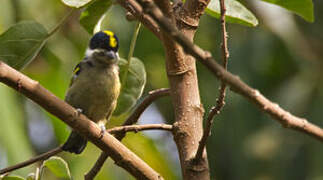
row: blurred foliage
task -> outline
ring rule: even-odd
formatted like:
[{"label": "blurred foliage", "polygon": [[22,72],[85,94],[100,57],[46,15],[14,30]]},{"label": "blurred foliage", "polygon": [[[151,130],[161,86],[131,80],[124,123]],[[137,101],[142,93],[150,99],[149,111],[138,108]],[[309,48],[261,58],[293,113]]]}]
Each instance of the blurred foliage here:
[{"label": "blurred foliage", "polygon": [[[323,1],[313,0],[316,20],[312,25],[297,16],[290,17],[289,21],[296,24],[295,28],[290,28],[284,24],[279,25],[280,30],[293,37],[293,43],[288,43],[282,35],[272,30],[271,24],[262,19],[264,10],[248,1],[243,3],[257,16],[260,25],[254,29],[232,24],[228,24],[230,57],[228,70],[240,76],[243,81],[258,89],[266,96],[294,114],[307,118],[312,122],[322,127],[323,123],[322,117],[323,95],[322,87],[323,73],[322,53]],[[316,180],[323,179],[323,147],[321,142],[295,131],[284,129],[243,97],[229,91],[223,112],[217,117],[207,147],[211,173],[219,179],[269,179],[305,179]],[[59,120],[38,108],[36,111],[44,115],[37,118],[47,124],[54,130],[51,145],[41,146],[41,140],[50,133],[40,131],[38,136],[31,138],[29,130],[37,131],[43,129],[42,125],[32,120],[28,114],[28,104],[25,98],[4,85],[0,85],[0,128],[0,168],[20,162],[64,142],[69,132],[67,126]],[[72,69],[84,56],[84,51],[91,36],[79,23],[80,12],[75,12],[58,32],[49,38],[40,54],[22,72],[38,81],[46,88],[62,99],[68,86]],[[35,20],[47,29],[51,29],[70,11],[65,5],[55,0],[44,1],[40,0],[1,0],[0,5],[0,30],[1,34],[14,24],[23,20]],[[168,149],[163,137],[157,141],[149,136],[141,133],[136,134],[132,133],[126,136],[124,143],[167,179],[181,179],[177,158],[171,158],[176,152]],[[150,90],[168,86],[162,44],[144,27],[139,35],[134,55],[143,61],[147,72],[147,81],[143,96]],[[120,6],[112,6],[102,21],[102,27],[113,31],[118,35],[121,45],[120,56],[125,58],[129,50],[132,33],[135,23],[125,20],[125,12]],[[203,48],[212,52],[216,59],[221,59],[220,42],[221,37],[219,21],[208,16],[203,16],[194,41]],[[88,171],[95,162],[101,151],[90,143],[83,154],[77,156],[66,153],[59,154],[68,162],[73,179],[81,179],[84,173]],[[219,82],[205,67],[197,63],[200,92],[206,113],[216,101]],[[134,179],[129,174],[108,160],[96,179]],[[174,121],[170,98],[163,98],[156,103],[167,124]],[[31,172],[35,172],[35,165],[13,172],[24,177]],[[51,172],[45,171],[43,175],[44,179],[57,179]],[[126,117],[126,115],[114,118],[120,125]],[[278,12],[267,8],[273,14]],[[280,9],[288,17],[289,13]],[[166,147],[161,151],[160,146]],[[280,22],[279,18],[274,20]],[[38,128],[27,128],[31,126]]]},{"label": "blurred foliage", "polygon": [[289,10],[293,12],[294,12],[302,17],[306,20],[310,22],[314,22],[313,5],[312,0],[287,0],[289,1],[283,0],[262,0],[271,3],[276,4]]},{"label": "blurred foliage", "polygon": [[[231,23],[235,23],[244,25],[249,26],[256,26],[258,25],[258,21],[256,17],[245,7],[238,1],[234,0],[227,0],[223,2],[225,2],[226,10],[225,17],[226,15],[226,22]],[[205,11],[206,13],[207,14],[213,17],[220,18],[221,14],[220,5],[219,0],[211,0],[207,7]]]}]

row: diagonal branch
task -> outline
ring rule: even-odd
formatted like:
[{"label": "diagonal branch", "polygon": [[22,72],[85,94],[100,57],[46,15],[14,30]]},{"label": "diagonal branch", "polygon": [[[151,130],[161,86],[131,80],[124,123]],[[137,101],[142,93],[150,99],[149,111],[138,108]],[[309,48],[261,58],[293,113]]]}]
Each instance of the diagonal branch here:
[{"label": "diagonal branch", "polygon": [[209,69],[215,76],[229,85],[233,91],[243,96],[256,105],[262,110],[268,114],[277,121],[282,124],[283,127],[290,128],[304,133],[316,138],[321,141],[323,141],[323,129],[307,121],[306,119],[295,116],[283,109],[277,104],[272,102],[265,97],[257,90],[252,88],[242,81],[241,81],[239,77],[227,71],[220,65],[215,61],[209,52],[205,51],[198,46],[194,44],[173,26],[169,26],[171,23],[162,13],[159,9],[152,1],[148,0],[137,0],[144,8],[149,15],[159,24],[160,28],[164,31],[178,43],[183,47],[185,51],[193,56]]},{"label": "diagonal branch", "polygon": [[129,12],[133,16],[140,21],[152,32],[160,39],[161,39],[160,29],[156,23],[152,20],[152,18],[147,15],[144,14],[142,9],[141,7],[136,1],[132,0],[118,0],[118,3]]},{"label": "diagonal branch", "polygon": [[[149,105],[159,98],[170,95],[170,89],[166,88],[162,88],[160,89],[154,90],[149,92],[148,96],[146,96],[142,102],[137,106],[133,112],[127,119],[123,124],[122,126],[126,126],[134,124],[136,124],[138,120],[141,115]],[[103,151],[98,159],[94,165],[89,172],[85,175],[85,179],[87,180],[91,180],[95,177],[102,167],[104,163],[109,156],[109,154]],[[120,132],[114,135],[120,141],[124,138],[125,134],[125,132]]]},{"label": "diagonal branch", "polygon": [[[108,133],[114,134],[118,133],[135,132],[143,131],[148,130],[161,130],[170,131],[174,130],[172,125],[164,124],[146,124],[144,125],[132,125],[115,127],[107,130]],[[34,157],[28,160],[9,167],[0,170],[0,174],[4,174],[8,172],[14,171],[14,170],[22,168],[39,161],[45,160],[52,156],[53,156],[63,151],[61,146],[59,146],[49,151]]]},{"label": "diagonal branch", "polygon": [[111,156],[115,163],[126,170],[138,179],[162,179],[162,177],[131,151],[111,135],[109,133],[105,133],[103,137],[100,135],[101,131],[97,125],[82,114],[77,113],[76,109],[54,95],[44,88],[37,82],[31,79],[12,68],[1,61],[0,62],[0,81],[11,87],[29,98],[60,119],[84,136],[102,150],[106,152]]}]

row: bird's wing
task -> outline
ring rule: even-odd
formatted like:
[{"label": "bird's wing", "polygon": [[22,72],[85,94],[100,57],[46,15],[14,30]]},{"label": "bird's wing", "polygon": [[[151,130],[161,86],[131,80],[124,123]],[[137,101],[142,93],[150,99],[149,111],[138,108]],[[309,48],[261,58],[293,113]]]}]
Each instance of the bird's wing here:
[{"label": "bird's wing", "polygon": [[81,62],[79,63],[75,66],[75,67],[73,71],[73,75],[70,82],[69,86],[70,88],[77,77],[80,73],[82,68],[81,69],[81,64],[83,62]]}]

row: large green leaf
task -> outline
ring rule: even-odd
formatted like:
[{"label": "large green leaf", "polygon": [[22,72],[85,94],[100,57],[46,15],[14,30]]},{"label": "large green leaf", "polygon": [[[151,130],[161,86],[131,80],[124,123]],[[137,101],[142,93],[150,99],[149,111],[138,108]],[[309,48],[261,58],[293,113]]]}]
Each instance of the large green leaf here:
[{"label": "large green leaf", "polygon": [[68,6],[76,8],[79,8],[84,6],[91,2],[93,0],[62,0],[63,3]]},{"label": "large green leaf", "polygon": [[62,158],[55,156],[53,156],[47,160],[43,162],[44,167],[46,167],[56,176],[60,178],[71,179],[71,177],[69,169],[67,164]]},{"label": "large green leaf", "polygon": [[123,80],[125,75],[127,76],[123,85],[120,95],[118,99],[117,107],[114,113],[117,116],[128,111],[134,106],[141,95],[143,91],[146,81],[146,73],[144,65],[138,58],[132,57],[128,73],[123,73],[126,71],[127,67],[127,61],[123,59],[120,59],[119,63],[120,71],[120,79]]},{"label": "large green leaf", "polygon": [[49,36],[47,30],[40,24],[36,22],[32,21],[24,21],[11,26],[7,31],[0,35],[0,60],[6,63],[16,69],[21,69],[27,65],[39,52],[43,46]]},{"label": "large green leaf", "polygon": [[112,4],[112,0],[97,0],[92,3],[81,13],[80,20],[81,25],[91,34],[93,34],[93,31],[98,22],[101,18],[111,6]]},{"label": "large green leaf", "polygon": [[306,20],[310,22],[312,22],[314,21],[314,17],[313,4],[312,0],[262,0],[273,4],[274,4],[278,5],[297,14]]},{"label": "large green leaf", "polygon": [[[235,0],[225,0],[225,5],[227,10],[226,13],[226,21],[230,23],[236,23],[248,26],[256,26],[258,25],[258,21],[256,17],[244,6],[239,2]],[[219,18],[220,16],[220,7],[219,0],[211,0],[207,8],[206,9],[206,14],[207,14],[213,17]]]}]

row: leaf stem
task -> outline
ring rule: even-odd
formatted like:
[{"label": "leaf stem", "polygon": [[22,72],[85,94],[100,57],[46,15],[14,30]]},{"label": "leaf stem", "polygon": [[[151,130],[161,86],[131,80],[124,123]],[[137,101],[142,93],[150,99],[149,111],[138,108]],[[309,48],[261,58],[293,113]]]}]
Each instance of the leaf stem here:
[{"label": "leaf stem", "polygon": [[60,20],[58,24],[54,25],[56,26],[50,30],[47,37],[48,38],[58,31],[61,26],[66,22],[73,13],[75,10],[74,8],[72,9]]},{"label": "leaf stem", "polygon": [[128,55],[127,62],[123,78],[121,82],[121,91],[122,89],[126,84],[126,80],[130,65],[131,61],[132,56],[133,58],[133,53],[135,48],[136,42],[139,32],[141,25],[142,24],[138,21],[137,21],[133,34],[131,42],[129,51]]}]

